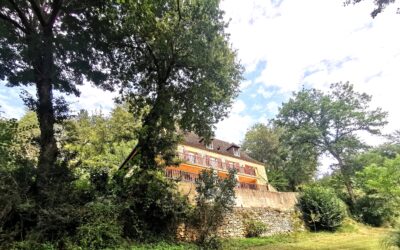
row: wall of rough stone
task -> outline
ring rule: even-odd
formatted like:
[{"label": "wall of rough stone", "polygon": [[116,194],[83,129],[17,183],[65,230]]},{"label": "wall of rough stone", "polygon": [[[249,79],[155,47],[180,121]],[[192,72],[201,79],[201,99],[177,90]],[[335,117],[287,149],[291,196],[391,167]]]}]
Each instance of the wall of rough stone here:
[{"label": "wall of rough stone", "polygon": [[[288,233],[304,229],[303,224],[297,213],[294,211],[283,211],[267,208],[242,208],[236,207],[231,213],[227,214],[222,225],[218,231],[218,236],[225,238],[240,238],[245,237],[247,233],[246,228],[246,224],[251,220],[263,222],[267,227],[267,231],[260,236],[268,236],[277,234]],[[192,241],[196,239],[196,231],[183,225],[178,228],[178,239],[186,241]]]},{"label": "wall of rough stone", "polygon": [[[225,219],[218,233],[222,238],[239,237],[245,237],[246,233],[246,222],[251,220],[260,221],[266,224],[268,230],[261,236],[266,236],[275,234],[292,232],[303,228],[302,223],[295,211],[295,207],[297,202],[297,193],[289,192],[278,192],[262,190],[240,189],[236,189],[236,206],[232,212],[226,215]],[[178,186],[180,192],[185,195],[193,202],[195,197],[195,188],[194,184],[187,182],[181,182]],[[197,237],[194,230],[183,225],[178,228],[178,238],[182,240],[193,240]]]},{"label": "wall of rough stone", "polygon": [[267,236],[277,234],[293,232],[298,226],[299,228],[300,223],[294,211],[282,211],[266,208],[235,208],[232,212],[227,215],[224,221],[223,226],[221,226],[218,233],[221,237],[225,238],[238,237],[245,237],[247,232],[246,231],[246,222],[251,220],[263,222],[267,227],[267,231],[261,236]]}]

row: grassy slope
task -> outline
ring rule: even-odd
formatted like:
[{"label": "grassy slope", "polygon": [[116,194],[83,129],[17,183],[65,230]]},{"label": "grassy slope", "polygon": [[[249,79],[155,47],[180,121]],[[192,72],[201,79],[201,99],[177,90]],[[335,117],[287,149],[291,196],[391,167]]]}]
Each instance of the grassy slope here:
[{"label": "grassy slope", "polygon": [[[380,228],[373,228],[350,222],[345,225],[340,231],[334,233],[324,232],[316,233],[304,232],[286,235],[278,235],[269,237],[259,238],[230,239],[223,242],[224,249],[235,250],[233,249],[272,250],[314,250],[312,249],[325,250],[337,249],[344,250],[375,250],[383,248],[381,244],[382,239],[386,237],[389,231],[388,229]],[[187,243],[175,244],[170,244],[162,242],[154,244],[146,244],[134,246],[130,249],[140,250],[144,249],[175,250],[197,249],[195,245]]]},{"label": "grassy slope", "polygon": [[333,249],[364,250],[371,250],[382,249],[381,240],[388,234],[388,229],[362,227],[357,229],[358,230],[350,232],[322,233],[310,233],[306,232],[283,236],[277,236],[264,238],[246,239],[238,239],[234,241],[225,242],[225,249],[263,249],[268,250],[268,249],[291,250],[310,250],[314,249],[323,250]]}]

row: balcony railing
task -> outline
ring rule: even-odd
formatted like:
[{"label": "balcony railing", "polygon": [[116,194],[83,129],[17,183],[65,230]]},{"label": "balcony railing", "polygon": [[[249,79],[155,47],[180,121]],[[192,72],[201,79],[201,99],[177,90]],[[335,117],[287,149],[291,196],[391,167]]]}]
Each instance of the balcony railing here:
[{"label": "balcony railing", "polygon": [[[179,170],[173,169],[165,169],[165,176],[168,178],[180,181],[186,182],[195,183],[199,176],[198,174],[191,173]],[[264,190],[268,191],[268,186],[264,185],[261,185],[253,183],[248,183],[238,182],[237,187],[237,188],[242,189],[260,190]]]},{"label": "balcony railing", "polygon": [[193,154],[183,153],[179,153],[179,158],[188,163],[202,166],[209,167],[214,169],[227,171],[232,168],[236,169],[238,173],[246,174],[249,175],[256,176],[256,172],[254,168],[250,166],[246,165],[242,168],[238,163],[230,162],[222,162],[222,160],[218,158],[206,157],[201,156]]}]

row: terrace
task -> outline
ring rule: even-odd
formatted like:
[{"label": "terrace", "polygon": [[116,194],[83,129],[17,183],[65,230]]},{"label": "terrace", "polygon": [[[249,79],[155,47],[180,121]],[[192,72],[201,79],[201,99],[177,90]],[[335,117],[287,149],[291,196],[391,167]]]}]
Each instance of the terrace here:
[{"label": "terrace", "polygon": [[256,176],[256,173],[255,168],[248,165],[241,165],[237,162],[227,161],[228,160],[223,161],[219,158],[213,157],[207,155],[205,156],[201,156],[197,154],[185,152],[183,153],[179,153],[179,158],[185,162],[191,164],[201,166],[218,170],[227,171],[232,168],[236,169],[238,174],[243,174],[252,176]]},{"label": "terrace", "polygon": [[[199,176],[200,175],[196,174],[174,169],[165,169],[165,175],[166,177],[174,180],[186,182],[195,183]],[[264,190],[268,191],[268,186],[264,185],[261,185],[253,183],[248,183],[238,182],[237,187],[238,188],[243,189],[260,190]]]}]

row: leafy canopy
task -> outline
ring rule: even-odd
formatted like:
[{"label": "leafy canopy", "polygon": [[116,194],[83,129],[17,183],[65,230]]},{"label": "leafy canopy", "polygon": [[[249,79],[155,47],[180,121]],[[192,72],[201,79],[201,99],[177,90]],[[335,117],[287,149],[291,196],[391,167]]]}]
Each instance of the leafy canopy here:
[{"label": "leafy canopy", "polygon": [[382,111],[380,108],[370,109],[369,104],[372,97],[364,93],[360,93],[356,92],[351,84],[347,83],[336,83],[331,85],[330,92],[324,93],[315,89],[304,89],[295,94],[288,102],[284,104],[280,110],[276,120],[277,124],[283,127],[287,131],[291,141],[297,144],[310,144],[314,146],[319,154],[328,153],[337,161],[336,167],[340,170],[352,201],[354,202],[355,198],[353,192],[350,178],[354,175],[354,169],[346,161],[366,146],[359,136],[359,132],[363,131],[375,135],[380,133],[380,128],[386,124],[387,113]]},{"label": "leafy canopy", "polygon": [[121,4],[120,13],[122,17],[119,33],[121,37],[117,45],[116,67],[112,71],[122,82],[122,99],[131,102],[134,111],[141,112],[146,109],[142,122],[143,127],[139,134],[138,150],[141,154],[141,166],[155,166],[154,158],[159,155],[168,161],[173,157],[177,139],[176,130],[191,131],[208,138],[212,135],[212,127],[226,115],[227,111],[238,92],[238,85],[241,78],[242,68],[236,60],[236,55],[228,43],[228,36],[224,31],[226,24],[223,20],[223,13],[219,8],[219,1],[187,1],[165,0],[156,2],[147,0],[138,2],[132,1]]}]

